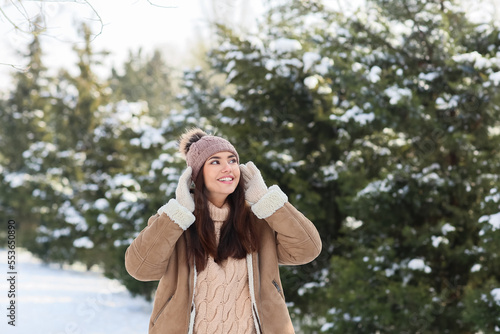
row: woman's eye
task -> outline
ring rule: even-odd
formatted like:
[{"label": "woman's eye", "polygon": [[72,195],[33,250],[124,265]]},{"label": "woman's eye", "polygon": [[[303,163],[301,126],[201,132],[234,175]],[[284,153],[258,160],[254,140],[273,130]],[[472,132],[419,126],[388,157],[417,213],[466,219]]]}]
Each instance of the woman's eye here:
[{"label": "woman's eye", "polygon": [[234,163],[233,164],[238,162],[235,160],[237,159],[234,159],[230,160],[230,163]]},{"label": "woman's eye", "polygon": [[219,161],[215,160],[210,163],[210,164],[214,165],[219,164]]}]

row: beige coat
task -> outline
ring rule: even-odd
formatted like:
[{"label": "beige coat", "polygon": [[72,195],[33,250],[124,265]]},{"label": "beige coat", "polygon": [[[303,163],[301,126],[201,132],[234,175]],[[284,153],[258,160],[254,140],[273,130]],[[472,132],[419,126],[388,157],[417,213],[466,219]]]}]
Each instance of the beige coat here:
[{"label": "beige coat", "polygon": [[[148,225],[130,245],[125,256],[125,265],[130,275],[139,280],[146,281],[160,280],[155,296],[153,310],[149,325],[149,334],[184,334],[192,332],[192,323],[196,312],[193,306],[193,294],[196,281],[196,270],[193,263],[188,263],[186,236],[183,229],[165,213],[153,215],[148,221]],[[285,334],[294,332],[282,289],[278,264],[297,265],[308,263],[317,257],[321,250],[321,240],[314,224],[287,202],[268,217],[257,221],[260,244],[259,250],[247,256],[249,275],[249,283],[257,332],[265,334]]]}]

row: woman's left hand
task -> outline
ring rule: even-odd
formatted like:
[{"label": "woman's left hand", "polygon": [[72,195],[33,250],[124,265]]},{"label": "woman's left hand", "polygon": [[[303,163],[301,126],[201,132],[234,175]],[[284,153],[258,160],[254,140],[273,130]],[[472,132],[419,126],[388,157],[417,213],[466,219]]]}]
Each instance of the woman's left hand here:
[{"label": "woman's left hand", "polygon": [[245,182],[245,198],[250,204],[254,204],[257,202],[267,193],[268,189],[262,176],[260,172],[253,162],[249,161],[246,165],[241,163],[240,167],[241,175]]}]

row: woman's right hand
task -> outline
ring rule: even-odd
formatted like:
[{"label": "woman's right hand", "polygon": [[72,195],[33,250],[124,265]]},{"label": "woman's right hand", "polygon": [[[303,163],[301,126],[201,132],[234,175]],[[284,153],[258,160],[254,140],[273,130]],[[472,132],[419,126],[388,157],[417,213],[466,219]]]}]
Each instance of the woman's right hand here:
[{"label": "woman's right hand", "polygon": [[193,198],[190,192],[192,169],[191,167],[187,167],[185,171],[180,175],[179,182],[176,189],[176,199],[179,203],[179,204],[183,206],[191,212],[194,212],[195,207],[195,203]]},{"label": "woman's right hand", "polygon": [[168,203],[159,208],[157,212],[160,216],[164,213],[184,230],[188,229],[193,224],[195,220],[194,212],[195,206],[194,200],[190,192],[192,170],[189,166],[181,175],[176,190],[176,198],[171,198]]}]

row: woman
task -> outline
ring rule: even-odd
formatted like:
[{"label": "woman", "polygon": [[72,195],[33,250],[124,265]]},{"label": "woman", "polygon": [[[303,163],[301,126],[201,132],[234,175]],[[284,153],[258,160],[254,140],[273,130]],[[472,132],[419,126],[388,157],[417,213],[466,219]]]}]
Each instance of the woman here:
[{"label": "woman", "polygon": [[[268,188],[259,171],[252,162],[239,166],[239,156],[232,144],[220,137],[208,135],[200,129],[191,129],[181,137],[179,148],[186,160],[188,166],[181,176],[176,191],[176,197],[160,208],[157,213],[148,220],[148,224],[128,248],[125,257],[126,268],[130,275],[141,281],[159,280],[149,327],[149,334],[190,333],[202,334],[211,333],[275,333],[279,334],[294,333],[281,285],[278,264],[298,265],[308,263],[317,257],[321,250],[321,240],[313,224],[289,203],[285,194],[275,185]],[[189,188],[194,180],[195,187],[192,195]]]}]

